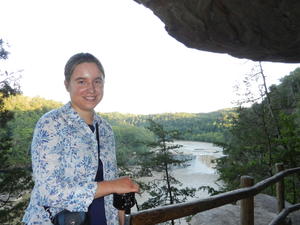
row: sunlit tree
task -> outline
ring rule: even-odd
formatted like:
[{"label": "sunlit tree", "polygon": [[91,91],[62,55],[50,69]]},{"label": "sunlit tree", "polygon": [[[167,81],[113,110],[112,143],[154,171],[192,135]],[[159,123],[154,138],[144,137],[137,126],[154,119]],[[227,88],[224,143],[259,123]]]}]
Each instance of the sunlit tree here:
[{"label": "sunlit tree", "polygon": [[[28,170],[21,167],[17,164],[11,164],[10,158],[14,151],[15,144],[12,141],[12,133],[7,124],[14,118],[14,114],[12,111],[5,109],[5,100],[11,96],[14,96],[21,93],[18,81],[18,73],[9,73],[6,71],[0,71],[0,191],[1,195],[0,202],[0,224],[11,224],[20,223],[20,218],[27,203],[27,201],[22,198],[24,191],[30,189],[31,185],[32,185],[30,173]],[[8,53],[5,49],[3,40],[0,40],[0,60],[4,60],[8,58]]]}]

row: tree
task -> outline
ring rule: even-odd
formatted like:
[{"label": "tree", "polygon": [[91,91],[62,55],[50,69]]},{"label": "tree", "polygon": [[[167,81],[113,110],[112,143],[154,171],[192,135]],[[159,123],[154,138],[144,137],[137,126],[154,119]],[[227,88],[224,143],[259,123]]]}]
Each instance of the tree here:
[{"label": "tree", "polygon": [[7,162],[10,165],[15,165],[21,168],[27,168],[31,167],[30,154],[30,147],[33,133],[36,123],[41,116],[52,109],[60,107],[62,104],[54,101],[48,100],[38,97],[31,98],[18,94],[19,95],[10,96],[4,99],[4,109],[10,112],[14,115],[12,119],[7,122],[7,126],[6,130],[10,135],[12,147],[10,152],[10,156]]},{"label": "tree", "polygon": [[[217,169],[220,175],[220,179],[225,183],[224,191],[235,189],[239,186],[239,177],[242,175],[252,175],[256,180],[261,180],[272,175],[274,169],[275,163],[282,162],[289,168],[295,167],[300,164],[299,137],[299,129],[300,71],[298,68],[288,76],[284,77],[279,85],[273,85],[268,89],[266,84],[265,77],[261,64],[259,64],[258,70],[249,76],[244,83],[247,87],[245,97],[241,103],[252,103],[245,107],[241,105],[236,109],[237,116],[232,119],[232,126],[229,127],[228,137],[226,142],[222,144],[224,151],[224,157],[217,160]],[[297,197],[300,191],[296,188],[299,184],[300,176],[298,178],[286,179],[287,189],[291,190],[286,197],[292,202],[297,202]],[[253,88],[249,88],[260,78],[262,82],[257,85],[259,90],[258,94],[253,93]],[[273,190],[269,190],[271,194]]]},{"label": "tree", "polygon": [[[10,164],[10,157],[14,147],[12,140],[12,135],[9,131],[8,124],[14,117],[14,113],[6,109],[4,106],[5,99],[9,98],[10,96],[14,96],[21,93],[18,81],[19,78],[16,73],[9,73],[6,71],[0,71],[0,191],[1,195],[0,202],[0,224],[13,224],[23,213],[24,208],[27,204],[27,200],[15,201],[21,198],[24,191],[30,188],[32,183],[31,180],[31,176],[29,171],[23,168],[19,168],[17,164]],[[4,48],[4,43],[2,39],[0,41],[0,59],[7,59],[8,53]]]},{"label": "tree", "polygon": [[170,130],[175,129],[179,131],[181,140],[203,141],[216,143],[215,142],[223,141],[224,128],[222,124],[226,123],[226,115],[232,111],[232,109],[224,109],[213,112],[207,113],[168,113],[145,115],[124,114],[118,113],[104,113],[100,114],[109,121],[112,126],[127,125],[131,125],[136,127],[140,127],[144,128],[148,124],[147,120],[151,119],[156,121],[165,127],[165,128]]},{"label": "tree", "polygon": [[147,146],[144,144],[153,140],[153,136],[150,131],[143,128],[138,127],[130,125],[126,125],[122,124],[123,125],[114,126],[112,127],[115,135],[116,143],[116,148],[117,160],[119,171],[119,175],[123,176],[124,175],[129,175],[132,177],[139,177],[145,175],[140,170],[137,174],[132,168],[137,165],[138,162],[141,161],[141,157],[147,152]]},{"label": "tree", "polygon": [[[172,169],[176,166],[185,166],[188,160],[182,158],[180,153],[176,150],[182,146],[171,144],[175,138],[179,135],[177,130],[165,130],[163,126],[157,123],[152,120],[149,120],[150,125],[149,125],[148,129],[153,132],[156,137],[155,142],[149,143],[148,146],[151,147],[151,154],[148,154],[148,162],[152,162],[146,166],[152,168],[152,170],[163,173],[163,177],[154,180],[149,182],[144,188],[149,192],[150,198],[146,202],[141,205],[143,209],[155,207],[161,205],[169,205],[185,201],[189,197],[195,197],[196,188],[179,188],[183,185],[176,178],[172,176]],[[170,222],[174,225],[174,220]]]}]

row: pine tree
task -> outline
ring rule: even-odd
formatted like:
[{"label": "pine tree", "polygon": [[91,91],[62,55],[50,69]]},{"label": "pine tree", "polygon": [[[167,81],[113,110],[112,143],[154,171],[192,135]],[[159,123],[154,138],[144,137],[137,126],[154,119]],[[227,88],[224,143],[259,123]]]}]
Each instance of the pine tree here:
[{"label": "pine tree", "polygon": [[[188,197],[195,197],[196,188],[180,188],[183,184],[175,178],[172,174],[172,168],[179,166],[186,166],[188,160],[182,159],[181,154],[177,150],[182,146],[171,143],[177,138],[179,134],[177,130],[165,130],[163,126],[157,123],[152,120],[149,120],[150,125],[148,129],[153,132],[156,137],[156,141],[148,144],[149,147],[151,147],[151,154],[147,155],[148,159],[147,161],[148,163],[146,167],[151,168],[151,171],[163,172],[163,177],[151,181],[142,188],[146,189],[151,197],[141,206],[144,209],[151,208],[163,205],[170,205],[186,201]],[[145,164],[141,167],[145,168]],[[175,221],[171,221],[173,225]]]}]

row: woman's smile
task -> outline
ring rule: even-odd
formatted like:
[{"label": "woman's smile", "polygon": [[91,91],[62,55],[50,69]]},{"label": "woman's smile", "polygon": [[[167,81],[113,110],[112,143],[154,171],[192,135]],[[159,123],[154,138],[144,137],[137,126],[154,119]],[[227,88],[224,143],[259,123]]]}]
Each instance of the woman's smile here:
[{"label": "woman's smile", "polygon": [[82,63],[77,65],[73,72],[69,82],[65,82],[66,87],[69,93],[70,93],[71,101],[73,107],[78,113],[83,112],[92,112],[97,105],[102,99],[103,95],[104,83],[104,77],[101,71],[100,71],[95,63]]}]

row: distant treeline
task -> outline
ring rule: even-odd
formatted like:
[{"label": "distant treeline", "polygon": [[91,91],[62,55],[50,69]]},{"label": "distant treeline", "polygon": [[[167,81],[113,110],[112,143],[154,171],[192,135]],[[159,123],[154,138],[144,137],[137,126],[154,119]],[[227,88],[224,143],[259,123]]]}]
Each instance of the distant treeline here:
[{"label": "distant treeline", "polygon": [[114,126],[120,126],[129,125],[141,128],[148,127],[148,118],[164,126],[168,130],[179,130],[179,138],[183,140],[201,141],[208,142],[219,142],[224,140],[223,134],[226,126],[223,126],[228,123],[228,115],[233,114],[233,109],[225,109],[217,111],[208,113],[165,113],[161,114],[141,115],[128,114],[114,113],[102,113],[101,115],[106,119]]}]

